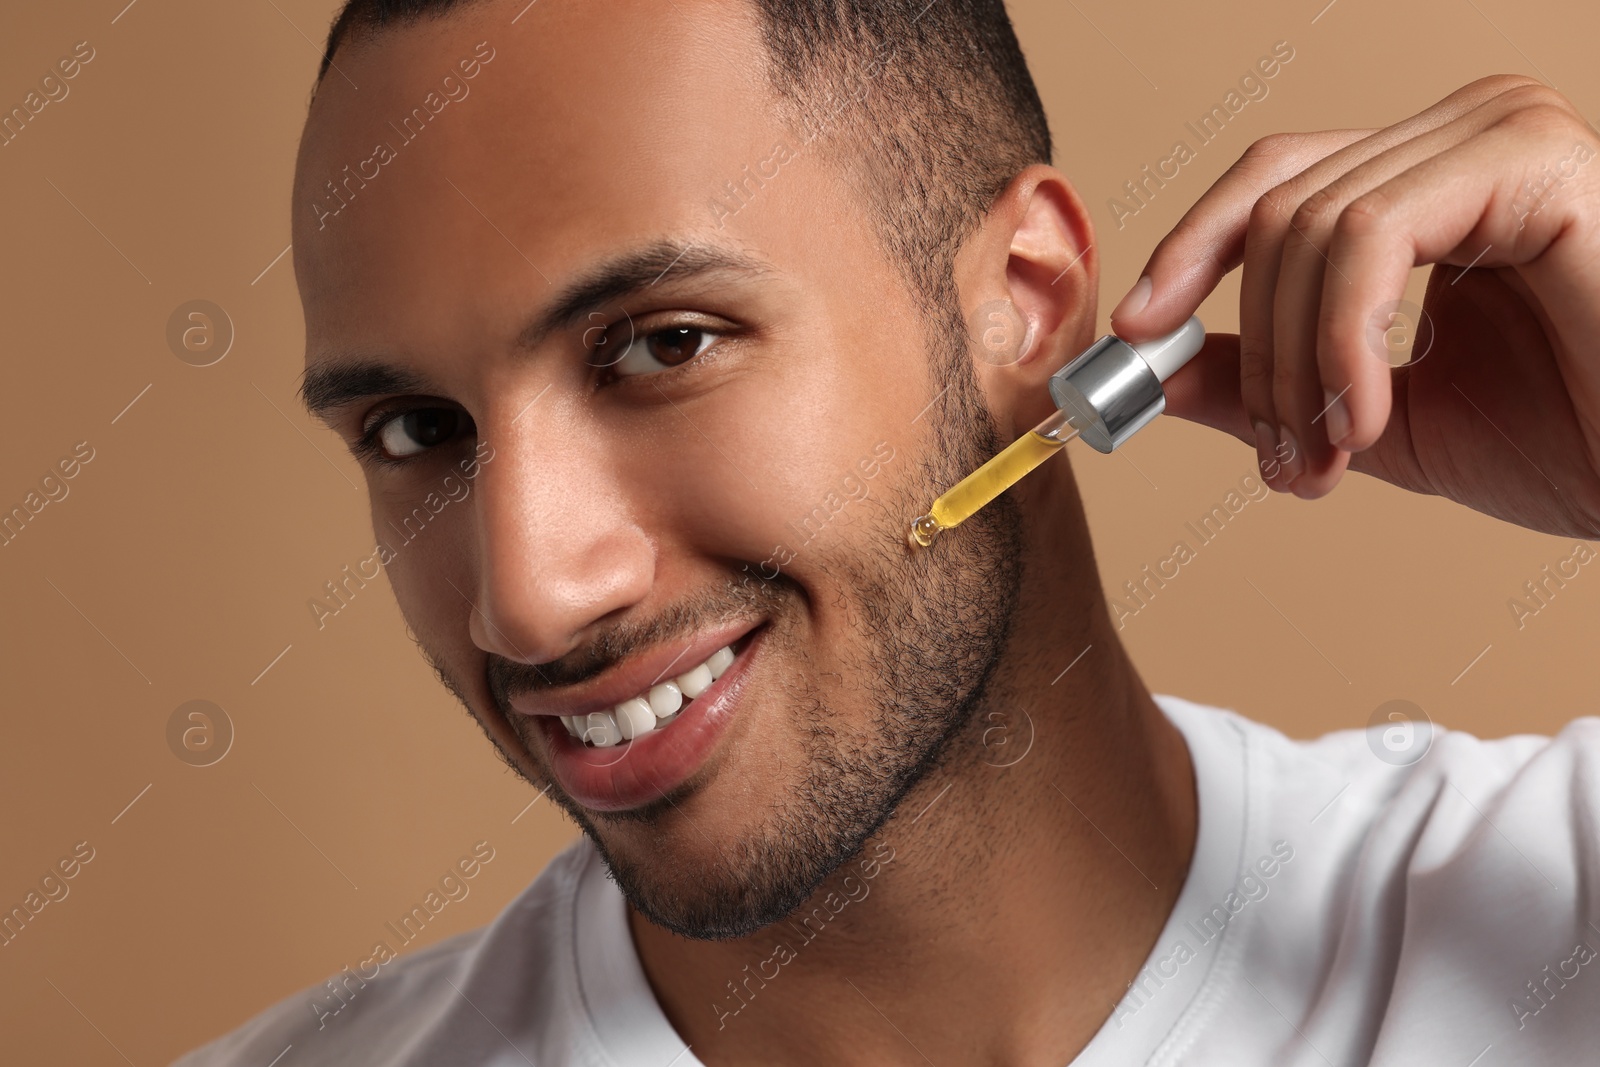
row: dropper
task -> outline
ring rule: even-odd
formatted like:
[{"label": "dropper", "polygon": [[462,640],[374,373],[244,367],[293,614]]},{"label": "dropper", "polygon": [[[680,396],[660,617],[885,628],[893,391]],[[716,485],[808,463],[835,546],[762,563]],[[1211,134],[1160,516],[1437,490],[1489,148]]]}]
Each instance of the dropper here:
[{"label": "dropper", "polygon": [[1107,334],[1049,378],[1049,391],[1058,410],[936,499],[927,513],[912,521],[907,543],[928,548],[939,533],[965,521],[1074,438],[1080,437],[1098,451],[1108,454],[1165,410],[1165,396],[1161,384],[1194,356],[1203,345],[1205,330],[1199,318],[1192,316],[1173,333],[1136,345]]}]

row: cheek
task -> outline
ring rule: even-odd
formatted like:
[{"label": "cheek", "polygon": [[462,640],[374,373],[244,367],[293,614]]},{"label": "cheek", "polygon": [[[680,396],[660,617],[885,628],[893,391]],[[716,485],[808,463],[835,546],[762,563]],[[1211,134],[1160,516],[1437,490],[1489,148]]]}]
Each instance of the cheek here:
[{"label": "cheek", "polygon": [[[642,466],[637,491],[654,494],[657,527],[667,544],[680,537],[679,547],[698,556],[717,555],[758,563],[775,557],[785,571],[803,575],[805,557],[855,547],[851,538],[874,503],[860,499],[862,461],[872,462],[874,444],[881,440],[872,411],[849,382],[840,381],[822,361],[813,359],[775,374],[750,374],[678,412],[672,450],[656,449],[656,459]],[[796,556],[792,565],[781,564],[787,553]],[[875,495],[882,476],[871,484]]]},{"label": "cheek", "polygon": [[661,554],[717,555],[758,562],[770,554],[772,543],[767,517],[782,511],[783,482],[787,476],[785,451],[756,429],[760,419],[747,417],[746,399],[724,392],[655,416],[644,448],[635,443],[616,451],[622,493],[633,504],[641,524],[655,536]]},{"label": "cheek", "polygon": [[373,544],[387,547],[386,577],[402,615],[425,649],[436,654],[453,655],[457,645],[470,642],[467,626],[471,609],[462,595],[473,596],[476,585],[472,560],[475,542],[470,504],[451,504],[420,526],[412,510],[421,506],[421,498],[400,500],[375,494],[372,501]]}]

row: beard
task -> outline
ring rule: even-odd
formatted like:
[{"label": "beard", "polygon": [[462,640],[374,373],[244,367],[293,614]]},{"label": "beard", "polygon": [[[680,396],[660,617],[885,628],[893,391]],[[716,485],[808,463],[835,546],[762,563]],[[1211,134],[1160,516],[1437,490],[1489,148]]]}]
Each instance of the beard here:
[{"label": "beard", "polygon": [[[527,754],[507,751],[485,725],[507,765],[549,794],[589,836],[630,905],[651,922],[689,939],[720,940],[747,936],[792,914],[881,829],[913,787],[939,770],[954,741],[977,715],[1006,645],[1020,586],[1021,518],[1014,502],[1003,496],[927,550],[906,550],[908,522],[940,494],[999,450],[1002,442],[973,375],[965,325],[953,293],[929,320],[935,378],[949,379],[942,399],[924,415],[935,423],[933,444],[858,527],[858,535],[807,562],[838,586],[859,626],[853,647],[839,652],[841,686],[866,705],[866,722],[830,706],[801,637],[806,597],[800,584],[781,571],[772,579],[732,578],[725,589],[697,596],[645,625],[612,627],[590,645],[581,663],[531,666],[490,655],[484,668],[488,691]],[[800,727],[802,780],[774,789],[754,831],[714,844],[715,859],[696,861],[687,875],[661,854],[635,857],[609,844],[606,828],[625,823],[661,824],[704,784],[699,774],[650,805],[623,812],[594,813],[571,800],[536,759],[535,724],[509,708],[508,693],[582,681],[632,653],[731,618],[768,618],[763,650],[794,665],[786,681],[770,683]],[[443,682],[472,711],[463,690],[425,646],[423,652]]]}]

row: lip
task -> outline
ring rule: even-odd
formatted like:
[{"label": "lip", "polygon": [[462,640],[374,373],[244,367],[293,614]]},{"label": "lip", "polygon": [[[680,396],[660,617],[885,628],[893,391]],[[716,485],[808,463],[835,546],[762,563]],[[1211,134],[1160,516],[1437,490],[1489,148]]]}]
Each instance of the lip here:
[{"label": "lip", "polygon": [[524,715],[561,717],[608,711],[618,704],[643,694],[654,685],[701,664],[720,648],[734,643],[756,628],[759,623],[743,620],[697,634],[692,640],[675,645],[666,645],[629,660],[606,672],[601,678],[553,693],[524,693],[510,699],[511,708]]},{"label": "lip", "polygon": [[[735,718],[750,675],[750,666],[762,648],[765,626],[757,626],[726,671],[704,693],[687,704],[670,724],[615,747],[594,748],[569,735],[559,719],[550,714],[537,716],[554,775],[563,790],[574,802],[594,811],[623,811],[656,801],[682,784],[704,765]],[[701,659],[689,661],[695,666],[731,639],[709,646]]]}]

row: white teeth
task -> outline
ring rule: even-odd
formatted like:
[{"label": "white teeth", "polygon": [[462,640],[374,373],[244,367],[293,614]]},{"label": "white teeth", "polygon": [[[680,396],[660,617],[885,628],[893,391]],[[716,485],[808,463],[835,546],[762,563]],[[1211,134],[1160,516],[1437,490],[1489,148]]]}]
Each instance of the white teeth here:
[{"label": "white teeth", "polygon": [[682,694],[687,698],[692,699],[698,697],[710,687],[713,681],[712,673],[704,663],[690,671],[677,677],[675,681]]},{"label": "white teeth", "polygon": [[620,728],[610,712],[591,712],[587,717],[587,724],[584,734],[584,740],[597,747],[608,747],[618,744],[622,739]]},{"label": "white teeth", "polygon": [[631,740],[656,728],[656,718],[649,702],[642,698],[634,698],[616,706],[614,713],[623,740]]},{"label": "white teeth", "polygon": [[585,743],[598,747],[609,747],[668,725],[687,702],[703,694],[733,663],[735,655],[730,646],[724,646],[712,654],[704,663],[673,679],[653,686],[645,693],[617,705],[608,711],[592,712],[586,715],[564,716],[560,719],[568,732]]},{"label": "white teeth", "polygon": [[666,682],[652,687],[648,694],[648,703],[657,719],[664,719],[676,713],[684,702],[683,694],[674,682]]}]

